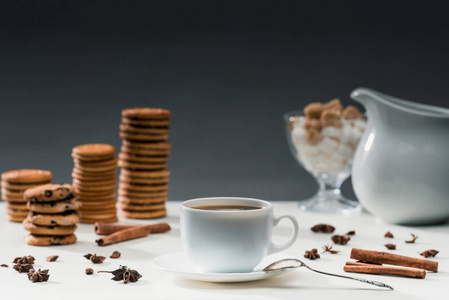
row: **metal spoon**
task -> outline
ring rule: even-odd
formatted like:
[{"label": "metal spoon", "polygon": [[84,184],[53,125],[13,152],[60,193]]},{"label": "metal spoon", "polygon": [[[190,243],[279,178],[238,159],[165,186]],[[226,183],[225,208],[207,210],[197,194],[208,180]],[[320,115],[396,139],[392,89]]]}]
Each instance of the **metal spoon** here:
[{"label": "metal spoon", "polygon": [[289,258],[285,259],[282,259],[270,264],[261,271],[268,272],[282,271],[284,270],[302,267],[305,267],[310,270],[321,274],[333,276],[343,278],[355,280],[361,282],[367,283],[375,286],[387,288],[391,290],[395,290],[392,286],[376,281],[372,281],[361,278],[357,278],[343,275],[339,275],[320,271],[313,269],[298,259],[294,258]]}]

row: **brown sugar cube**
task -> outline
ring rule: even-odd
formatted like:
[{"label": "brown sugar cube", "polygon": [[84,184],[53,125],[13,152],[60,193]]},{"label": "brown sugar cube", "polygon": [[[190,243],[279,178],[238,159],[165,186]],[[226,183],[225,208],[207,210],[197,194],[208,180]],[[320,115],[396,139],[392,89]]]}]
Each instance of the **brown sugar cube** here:
[{"label": "brown sugar cube", "polygon": [[304,124],[304,128],[306,131],[310,131],[311,129],[315,130],[319,133],[321,130],[321,122],[319,120],[315,119],[307,119],[305,123]]},{"label": "brown sugar cube", "polygon": [[332,126],[333,127],[337,127],[337,128],[341,127],[341,121],[340,114],[338,111],[334,110],[327,110],[323,111],[320,118],[321,124],[324,127]]},{"label": "brown sugar cube", "polygon": [[342,115],[345,120],[351,120],[362,119],[363,117],[362,113],[355,107],[350,105],[343,110],[343,111]]},{"label": "brown sugar cube", "polygon": [[323,108],[321,107],[323,106],[322,103],[316,102],[315,103],[311,103],[304,108],[304,112],[307,118],[314,119],[319,119]]},{"label": "brown sugar cube", "polygon": [[324,104],[323,103],[322,109],[323,111],[328,110],[335,110],[339,112],[342,112],[343,110],[343,106],[338,98],[336,98],[332,100]]},{"label": "brown sugar cube", "polygon": [[312,144],[312,145],[316,144],[321,140],[321,136],[319,131],[314,128],[310,128],[307,132],[306,135],[306,139],[307,143]]}]

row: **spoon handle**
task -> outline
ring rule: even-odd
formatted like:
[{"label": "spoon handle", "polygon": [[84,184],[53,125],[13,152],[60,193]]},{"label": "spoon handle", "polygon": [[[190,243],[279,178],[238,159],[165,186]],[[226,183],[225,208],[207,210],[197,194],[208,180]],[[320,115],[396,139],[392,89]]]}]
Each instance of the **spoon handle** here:
[{"label": "spoon handle", "polygon": [[349,279],[355,280],[361,282],[366,283],[380,287],[389,288],[387,289],[393,290],[395,289],[392,286],[385,284],[381,282],[368,280],[366,279],[353,277],[342,275],[335,274],[319,271],[311,268],[305,265],[302,265],[312,271],[322,274],[332,276]]}]

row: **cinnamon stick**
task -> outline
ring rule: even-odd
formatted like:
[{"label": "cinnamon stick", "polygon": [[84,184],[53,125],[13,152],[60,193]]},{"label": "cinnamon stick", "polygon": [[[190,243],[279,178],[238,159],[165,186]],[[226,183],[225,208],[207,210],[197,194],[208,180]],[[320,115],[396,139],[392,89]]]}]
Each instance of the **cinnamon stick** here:
[{"label": "cinnamon stick", "polygon": [[141,225],[143,226],[134,226],[134,227],[115,232],[102,238],[96,240],[96,243],[100,246],[104,246],[121,242],[129,240],[146,236],[150,234],[151,233],[148,229],[146,225]]},{"label": "cinnamon stick", "polygon": [[409,267],[427,270],[431,271],[438,272],[438,262],[428,260],[424,259],[416,258],[383,252],[353,248],[351,252],[350,258],[366,262],[380,264],[388,264]]},{"label": "cinnamon stick", "polygon": [[400,276],[416,278],[420,278],[422,279],[426,277],[426,273],[425,270],[419,269],[408,268],[387,266],[371,264],[367,264],[358,262],[347,262],[343,269],[347,272],[363,273],[372,274],[395,275]]},{"label": "cinnamon stick", "polygon": [[162,223],[147,225],[122,225],[106,223],[96,222],[95,225],[95,233],[99,235],[107,235],[126,229],[142,226],[146,227],[149,231],[151,233],[162,233],[170,230],[171,229],[168,223]]}]

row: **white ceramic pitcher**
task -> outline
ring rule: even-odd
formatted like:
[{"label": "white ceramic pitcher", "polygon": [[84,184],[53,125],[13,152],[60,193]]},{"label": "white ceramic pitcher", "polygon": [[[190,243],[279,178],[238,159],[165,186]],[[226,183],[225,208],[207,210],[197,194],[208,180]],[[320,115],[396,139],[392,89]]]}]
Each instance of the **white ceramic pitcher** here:
[{"label": "white ceramic pitcher", "polygon": [[351,93],[351,97],[365,106],[368,117],[367,127],[356,151],[353,163],[352,180],[354,190],[362,206],[374,215],[386,222],[400,224],[426,224],[443,222],[449,219],[449,109],[410,102],[389,96],[370,89],[358,88]]}]

